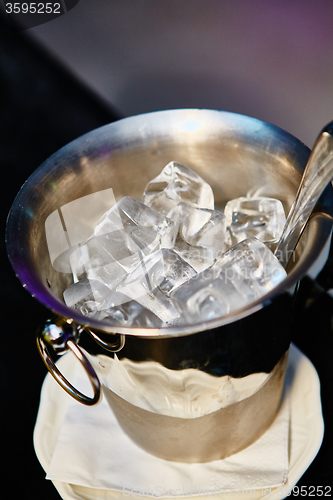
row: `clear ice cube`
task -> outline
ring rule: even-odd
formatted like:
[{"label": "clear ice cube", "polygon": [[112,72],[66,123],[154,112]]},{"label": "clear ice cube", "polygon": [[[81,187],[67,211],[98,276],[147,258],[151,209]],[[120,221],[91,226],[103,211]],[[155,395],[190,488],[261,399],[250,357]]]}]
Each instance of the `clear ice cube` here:
[{"label": "clear ice cube", "polygon": [[198,272],[200,272],[210,266],[218,256],[224,253],[225,249],[224,241],[225,237],[225,217],[223,213],[218,211],[194,207],[185,203],[181,203],[169,212],[168,216],[171,220],[178,221],[177,235],[173,245],[170,245],[176,252]]},{"label": "clear ice cube", "polygon": [[122,229],[133,229],[139,227],[144,227],[153,229],[155,232],[162,236],[171,229],[172,223],[169,219],[165,217],[155,210],[147,206],[140,201],[127,196],[117,202],[109,211],[105,213],[100,222],[96,227],[94,233],[96,235],[103,234]]},{"label": "clear ice cube", "polygon": [[[84,278],[97,279],[101,281],[108,287],[113,288],[127,274],[123,266],[119,265],[114,256],[107,250],[108,244],[107,235],[103,235],[91,238],[84,244],[78,247],[70,256],[70,262],[73,274],[74,282]],[[137,258],[136,266],[139,262],[139,258]],[[128,255],[132,258],[132,253]]]},{"label": "clear ice cube", "polygon": [[286,219],[284,209],[281,201],[273,198],[263,197],[241,197],[229,201],[226,205],[224,213],[226,217],[227,235],[227,244],[231,246],[249,237],[255,237],[259,240],[266,243],[272,243],[277,242],[282,232]]},{"label": "clear ice cube", "polygon": [[193,207],[182,202],[180,205],[182,213],[181,233],[184,240],[192,246],[212,247],[217,251],[221,252],[223,245],[225,225],[225,216],[221,211]]},{"label": "clear ice cube", "polygon": [[213,265],[211,269],[215,272],[217,276],[223,272],[227,280],[232,282],[241,294],[247,297],[247,301],[250,302],[259,298],[267,293],[281,282],[287,276],[286,272],[278,260],[265,244],[253,237],[251,237],[234,246],[220,257]]},{"label": "clear ice cube", "polygon": [[145,257],[137,268],[128,275],[117,287],[117,291],[122,293],[135,300],[144,307],[151,311],[166,323],[180,316],[169,297],[170,293],[176,288],[196,274],[195,270],[176,253],[170,249],[161,249]]},{"label": "clear ice cube", "polygon": [[119,326],[131,327],[135,326],[143,328],[160,328],[164,324],[157,316],[137,302],[128,298],[124,303],[114,303],[105,310],[105,320],[112,322],[112,324]]},{"label": "clear ice cube", "polygon": [[160,243],[160,240],[157,234],[151,230],[150,230],[152,238],[144,248],[140,248],[132,238],[128,231],[123,229],[104,234],[100,238],[101,245],[106,253],[110,254],[115,261],[127,272],[129,272],[136,268],[143,257],[151,251],[150,248],[158,247]]},{"label": "clear ice cube", "polygon": [[83,314],[90,316],[96,315],[100,311],[107,307],[110,293],[110,289],[98,280],[92,280],[85,278],[66,289],[63,294],[66,305],[79,311]]},{"label": "clear ice cube", "polygon": [[104,250],[109,254],[128,272],[134,270],[144,256],[158,249],[164,244],[164,240],[169,242],[173,240],[174,225],[169,219],[135,199],[130,197],[124,197],[105,214],[100,222],[96,227],[94,232],[95,236],[101,238],[100,243]]},{"label": "clear ice cube", "polygon": [[198,274],[188,282],[182,285],[171,294],[171,298],[181,314],[181,319],[178,319],[176,324],[189,324],[198,323],[220,317],[235,309],[242,307],[246,304],[246,299],[238,291],[235,287],[232,282],[224,280],[223,273],[216,278],[213,270],[207,269]]},{"label": "clear ice cube", "polygon": [[65,303],[84,314],[99,319],[105,319],[117,326],[159,328],[165,326],[198,323],[222,316],[242,307],[263,296],[285,278],[286,272],[265,244],[277,241],[286,222],[282,203],[278,200],[266,197],[238,198],[227,203],[224,213],[214,210],[214,199],[211,187],[196,173],[174,162],[170,162],[146,187],[143,198],[145,204],[131,197],[124,197],[106,212],[94,230],[94,235],[82,244],[71,254],[70,259],[75,283],[64,292]]},{"label": "clear ice cube", "polygon": [[162,171],[158,176],[148,183],[144,191],[143,198],[143,202],[150,207],[165,215],[174,207],[182,201],[189,204],[203,208],[214,209],[214,197],[212,189],[209,184],[204,181],[198,174],[187,168],[173,161],[166,165]]},{"label": "clear ice cube", "polygon": [[263,296],[276,286],[280,281],[286,277],[286,272],[266,245],[254,238],[249,238],[235,246],[224,254],[208,269],[200,273],[185,284],[181,286],[170,295],[172,299],[184,318],[186,322],[194,323],[222,316],[242,307]]}]

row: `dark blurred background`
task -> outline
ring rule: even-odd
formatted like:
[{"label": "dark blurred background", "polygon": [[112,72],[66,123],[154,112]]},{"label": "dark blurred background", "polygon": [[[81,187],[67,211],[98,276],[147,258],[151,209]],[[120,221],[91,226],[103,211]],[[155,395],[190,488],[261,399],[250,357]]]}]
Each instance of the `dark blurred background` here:
[{"label": "dark blurred background", "polygon": [[290,132],[311,147],[317,134],[324,124],[332,119],[333,97],[333,1],[326,0],[281,0],[277,2],[264,0],[162,0],[96,0],[92,2],[81,0],[76,7],[59,19],[30,30],[32,36],[58,57],[81,79],[118,109],[121,114],[128,115],[167,108],[196,107],[219,109],[248,114],[279,126]]},{"label": "dark blurred background", "polygon": [[[311,147],[320,129],[333,118],[333,2],[329,0],[282,0],[275,2],[264,0],[93,0],[81,0],[70,10],[59,18],[26,30],[10,24],[0,0],[0,144],[2,181],[1,212],[4,222],[15,195],[27,177],[52,153],[83,133],[123,116],[167,108],[199,107],[226,110],[251,115],[284,128]],[[37,352],[34,339],[35,330],[50,316],[21,286],[7,261],[3,236],[1,244],[2,281],[0,286],[2,330],[0,344],[0,384],[2,400],[1,425],[3,436],[1,477],[11,490],[5,498],[44,499],[59,499],[59,495],[46,477],[33,451],[32,434],[38,407],[40,389],[46,370]],[[319,284],[307,279],[302,282],[292,340],[313,360],[321,379],[323,407],[326,429],[323,445],[317,457],[301,479],[299,485],[331,485],[333,433],[332,384],[332,326],[333,300],[322,287],[333,288],[331,264]]]}]

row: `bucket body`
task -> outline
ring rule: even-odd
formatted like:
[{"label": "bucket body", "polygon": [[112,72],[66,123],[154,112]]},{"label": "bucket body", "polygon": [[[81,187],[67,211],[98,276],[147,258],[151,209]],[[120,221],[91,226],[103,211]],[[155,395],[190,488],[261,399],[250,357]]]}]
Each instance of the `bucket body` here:
[{"label": "bucket body", "polygon": [[[86,134],[59,151],[42,164],[26,182],[17,196],[10,211],[7,228],[7,243],[9,256],[16,273],[28,291],[55,313],[68,321],[88,328],[106,338],[113,338],[115,333],[124,335],[125,345],[117,355],[91,350],[90,358],[102,383],[105,395],[125,432],[135,441],[149,452],[165,459],[186,462],[203,462],[226,457],[244,448],[260,437],[274,419],[280,403],[290,339],[291,300],[290,293],[320,255],[331,233],[333,198],[330,186],[322,195],[311,219],[298,244],[286,278],[273,290],[259,300],[224,316],[197,324],[164,328],[121,327],[83,315],[65,305],[61,294],[72,284],[72,276],[66,262],[70,253],[64,248],[50,256],[50,241],[61,241],[57,233],[50,236],[50,217],[77,200],[83,200],[86,206],[90,196],[111,188],[116,202],[125,195],[141,199],[145,185],[160,172],[167,163],[174,161],[193,169],[212,186],[217,208],[223,207],[227,201],[260,189],[260,195],[281,199],[288,214],[310,152],[304,144],[283,130],[253,118],[226,112],[193,109],[163,111],[126,118]],[[86,214],[79,238],[75,235],[74,245],[83,242],[103,212],[101,206]],[[132,394],[123,391],[118,382],[112,384],[112,377],[125,367],[131,379]]]}]

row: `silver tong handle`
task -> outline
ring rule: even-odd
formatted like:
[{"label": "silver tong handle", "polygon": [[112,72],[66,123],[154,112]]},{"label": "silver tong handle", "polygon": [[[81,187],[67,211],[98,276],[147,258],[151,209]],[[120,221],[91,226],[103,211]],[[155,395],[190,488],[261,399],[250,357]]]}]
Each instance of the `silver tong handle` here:
[{"label": "silver tong handle", "polygon": [[295,201],[291,208],[281,236],[275,251],[276,256],[285,269],[291,258],[295,248],[315,205],[327,184],[333,179],[333,121],[322,130],[316,141],[307,163],[297,192]]}]

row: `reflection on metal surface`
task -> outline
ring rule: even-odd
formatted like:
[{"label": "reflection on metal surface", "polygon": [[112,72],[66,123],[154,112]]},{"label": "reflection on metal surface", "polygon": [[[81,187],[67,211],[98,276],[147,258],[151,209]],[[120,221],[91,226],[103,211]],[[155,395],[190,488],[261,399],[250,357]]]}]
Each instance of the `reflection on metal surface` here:
[{"label": "reflection on metal surface", "polygon": [[[54,378],[66,392],[79,402],[88,405],[94,405],[100,400],[100,383],[95,371],[87,357],[77,344],[78,338],[75,325],[71,324],[59,318],[55,323],[48,321],[44,329],[37,334],[37,346],[40,354],[48,370]],[[74,387],[61,373],[53,361],[48,351],[47,344],[51,346],[55,352],[62,354],[70,349],[80,362],[87,374],[95,395],[91,398],[83,394]]]},{"label": "reflection on metal surface", "polygon": [[180,418],[158,414],[135,406],[121,398],[103,385],[103,391],[106,398],[124,431],[130,436],[132,440],[148,452],[166,460],[191,463],[205,462],[222,459],[242,450],[260,437],[271,424],[275,417],[280,403],[288,355],[287,351],[279,361],[260,388],[250,397],[229,406],[196,418]]},{"label": "reflection on metal surface", "polygon": [[[62,293],[71,283],[71,274],[56,272],[49,257],[45,232],[45,222],[52,213],[77,199],[112,188],[116,201],[126,195],[138,198],[148,181],[159,173],[162,167],[172,159],[185,165],[191,166],[212,186],[217,207],[222,207],[228,199],[239,197],[250,190],[266,186],[261,195],[274,197],[282,200],[287,211],[293,202],[304,166],[309,155],[309,149],[292,136],[278,128],[255,119],[231,113],[193,109],[163,111],[124,119],[96,130],[76,140],[49,158],[27,181],[16,198],[9,216],[7,231],[7,241],[9,257],[18,276],[32,294],[49,308],[64,317],[69,317],[79,324],[88,324],[93,329],[139,336],[178,336],[213,328],[240,320],[263,308],[280,294],[294,286],[316,259],[330,234],[332,223],[327,216],[332,214],[332,191],[327,189],[319,201],[317,215],[310,222],[297,247],[296,260],[284,281],[264,298],[244,308],[222,317],[184,329],[179,327],[155,329],[115,327],[105,321],[85,317],[79,312],[66,307],[62,299]],[[195,122],[201,125],[195,130],[180,130],[178,125]],[[52,284],[51,289],[47,285],[47,281]]]},{"label": "reflection on metal surface", "polygon": [[[78,139],[53,155],[24,184],[12,206],[7,225],[7,244],[9,256],[16,273],[28,291],[50,309],[71,323],[109,335],[108,347],[113,344],[113,333],[126,334],[126,341],[118,357],[127,357],[135,362],[154,360],[173,370],[197,369],[218,377],[227,376],[240,377],[259,372],[272,373],[265,384],[253,396],[227,407],[195,419],[180,419],[152,413],[134,406],[109,392],[110,403],[128,434],[151,453],[163,452],[163,458],[187,461],[206,461],[225,456],[240,450],[259,436],[273,420],[279,404],[283,383],[286,355],[290,342],[289,328],[291,313],[289,292],[315,262],[331,233],[333,204],[332,188],[326,189],[316,206],[316,215],[312,217],[297,246],[295,263],[288,270],[288,276],[272,291],[251,304],[226,315],[198,324],[160,328],[116,327],[111,323],[85,316],[65,305],[62,299],[63,293],[72,283],[71,273],[55,271],[50,258],[44,224],[51,214],[79,199],[109,189],[113,190],[116,201],[125,196],[139,197],[150,179],[154,178],[169,161],[173,160],[192,168],[212,186],[217,207],[223,207],[227,200],[241,196],[253,189],[265,188],[261,195],[281,199],[287,212],[295,197],[301,174],[310,152],[300,141],[278,128],[255,119],[231,113],[194,109],[165,111],[127,118],[96,130]],[[65,343],[76,355],[88,373],[95,395],[89,399],[74,388],[55,370],[43,338],[38,336],[38,346],[45,363],[65,390],[86,404],[94,404],[99,398],[99,382],[83,352],[71,338]],[[158,437],[158,451],[152,441],[153,429]],[[62,209],[63,223],[59,214],[60,223],[67,226],[66,215]],[[179,442],[182,446],[175,452],[172,447]],[[181,425],[175,428],[175,420],[181,420]],[[216,438],[216,430],[221,430],[220,438]],[[193,124],[182,129],[184,123]],[[194,122],[201,126],[192,127]]]},{"label": "reflection on metal surface", "polygon": [[90,329],[86,327],[87,328],[81,329],[87,332],[97,343],[98,345],[107,351],[112,352],[118,352],[123,349],[123,348],[125,344],[125,336],[120,334],[121,335],[115,335],[116,339],[112,342],[106,342],[101,339],[97,334]]},{"label": "reflection on metal surface", "polygon": [[290,211],[289,215],[276,249],[275,254],[284,268],[286,268],[293,253],[298,241],[319,198],[328,183],[332,180],[333,174],[333,121],[323,129],[316,141],[300,183],[295,200]]},{"label": "reflection on metal surface", "polygon": [[69,260],[70,255],[74,252],[77,247],[91,236],[95,226],[105,212],[116,203],[112,188],[108,188],[76,199],[63,205],[49,215],[45,221],[45,231],[47,246],[51,262],[54,269],[59,272],[68,273],[72,272]]}]

